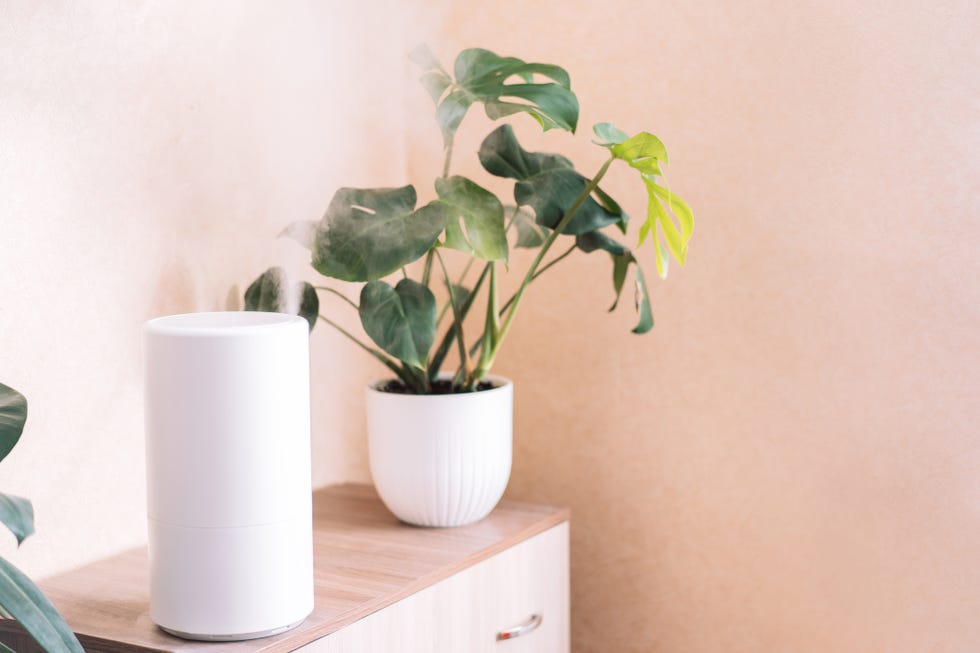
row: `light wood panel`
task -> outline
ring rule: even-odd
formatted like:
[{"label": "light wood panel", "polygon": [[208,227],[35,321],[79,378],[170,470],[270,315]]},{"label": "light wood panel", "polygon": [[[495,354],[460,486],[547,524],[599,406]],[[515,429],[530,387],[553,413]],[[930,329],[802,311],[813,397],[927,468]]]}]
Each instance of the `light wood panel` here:
[{"label": "light wood panel", "polygon": [[[361,620],[306,646],[297,653],[502,653],[567,653],[569,649],[569,598],[568,523],[562,523]],[[533,613],[543,616],[541,625],[530,633],[505,642],[495,640],[498,632],[525,622]]]},{"label": "light wood panel", "polygon": [[[315,611],[297,628],[277,636],[244,642],[208,643],[180,640],[161,631],[149,620],[148,567],[145,547],[46,580],[40,585],[76,632],[88,651],[112,653],[148,651],[175,653],[284,653],[299,648],[569,519],[568,510],[504,500],[487,518],[474,525],[450,529],[427,529],[403,525],[386,510],[371,486],[341,484],[314,492]],[[16,631],[16,624],[3,623],[3,629]]]}]

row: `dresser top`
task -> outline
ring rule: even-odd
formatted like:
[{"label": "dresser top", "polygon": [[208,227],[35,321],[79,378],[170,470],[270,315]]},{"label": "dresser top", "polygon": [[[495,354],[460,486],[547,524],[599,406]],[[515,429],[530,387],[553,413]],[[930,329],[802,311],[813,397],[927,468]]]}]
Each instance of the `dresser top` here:
[{"label": "dresser top", "polygon": [[277,636],[239,642],[193,642],[170,636],[155,626],[149,617],[148,566],[146,548],[133,550],[46,580],[39,584],[78,635],[86,649],[114,652],[157,651],[179,653],[285,653],[299,648],[402,599],[568,519],[569,510],[505,500],[485,519],[473,525],[446,529],[413,527],[401,523],[387,511],[371,486],[347,484],[318,490],[313,494],[314,522],[315,608],[302,625]]}]

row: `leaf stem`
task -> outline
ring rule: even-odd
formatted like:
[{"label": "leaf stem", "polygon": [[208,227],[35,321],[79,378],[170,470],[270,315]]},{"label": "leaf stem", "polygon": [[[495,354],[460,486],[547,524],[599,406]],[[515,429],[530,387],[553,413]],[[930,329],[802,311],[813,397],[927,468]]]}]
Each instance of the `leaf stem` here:
[{"label": "leaf stem", "polygon": [[[577,248],[577,244],[573,244],[571,247],[537,271],[531,281],[536,279],[553,266],[571,254]],[[503,305],[499,310],[498,315],[502,314],[512,305],[516,298],[517,294],[515,292]],[[470,356],[475,355],[478,350],[481,343],[486,336],[486,331],[470,349]],[[488,366],[486,371],[490,371]]]},{"label": "leaf stem", "polygon": [[496,350],[496,342],[499,335],[500,324],[499,319],[500,312],[498,306],[497,271],[495,264],[491,261],[490,277],[484,333],[481,338],[482,348],[478,366],[474,372],[472,380],[467,389],[472,390],[474,385],[487,373],[492,366]]},{"label": "leaf stem", "polygon": [[[455,285],[458,287],[462,287],[465,279],[475,259],[473,258],[469,258]],[[441,323],[446,313],[450,307],[450,303],[448,302],[442,306],[437,317],[437,326]]]},{"label": "leaf stem", "polygon": [[537,273],[540,265],[548,251],[580,208],[598,186],[615,157],[610,157],[601,167],[553,230],[545,241],[528,270],[523,281],[516,294],[500,330],[495,349],[498,349],[508,333],[518,308],[529,285]]},{"label": "leaf stem", "polygon": [[359,310],[359,306],[345,295],[336,289],[324,286],[313,286],[317,290],[322,290],[334,294],[342,299],[356,310]]},{"label": "leaf stem", "polygon": [[[438,374],[440,370],[454,338],[456,331],[452,324],[445,334],[430,362],[428,375],[430,380],[434,380]],[[489,272],[490,264],[488,263],[474,285],[470,295],[464,303],[460,311],[464,319],[470,310],[479,291],[483,283]]]},{"label": "leaf stem", "polygon": [[443,168],[442,177],[445,178],[449,176],[450,166],[453,153],[454,145],[454,137],[451,137],[445,149],[446,153],[444,164]]},{"label": "leaf stem", "polygon": [[459,350],[460,360],[460,374],[456,376],[463,376],[463,383],[468,383],[471,375],[471,364],[469,355],[465,343],[460,307],[457,303],[455,296],[455,292],[446,266],[440,252],[436,249],[436,257],[443,271],[445,283],[449,293],[450,304],[453,310],[456,335]]},{"label": "leaf stem", "polygon": [[377,359],[391,370],[402,380],[408,385],[412,385],[409,379],[406,378],[403,370],[396,365],[393,360],[380,351],[365,344],[352,334],[337,323],[331,320],[322,314],[318,314],[318,318],[335,329],[371,355]]},{"label": "leaf stem", "polygon": [[[535,280],[552,267],[571,254],[577,249],[577,244],[573,244],[568,249],[545,265],[534,274],[531,280]],[[516,293],[507,300],[501,309],[501,312],[506,311],[516,299],[518,293]]]},{"label": "leaf stem", "polygon": [[421,283],[428,288],[430,284],[432,261],[434,256],[435,248],[431,248],[428,252],[424,263],[422,280]]}]

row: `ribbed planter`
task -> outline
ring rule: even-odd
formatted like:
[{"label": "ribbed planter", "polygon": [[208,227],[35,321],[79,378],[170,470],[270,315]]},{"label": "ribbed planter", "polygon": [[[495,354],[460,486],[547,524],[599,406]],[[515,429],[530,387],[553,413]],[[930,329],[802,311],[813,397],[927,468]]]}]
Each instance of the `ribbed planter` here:
[{"label": "ribbed planter", "polygon": [[512,456],[512,408],[513,386],[509,380],[497,377],[488,377],[495,387],[473,393],[442,395],[409,395],[381,392],[375,383],[367,388],[367,419],[370,465],[375,486],[385,505],[401,520],[414,525],[436,527],[459,526],[477,521],[489,514],[499,501],[509,481]]}]

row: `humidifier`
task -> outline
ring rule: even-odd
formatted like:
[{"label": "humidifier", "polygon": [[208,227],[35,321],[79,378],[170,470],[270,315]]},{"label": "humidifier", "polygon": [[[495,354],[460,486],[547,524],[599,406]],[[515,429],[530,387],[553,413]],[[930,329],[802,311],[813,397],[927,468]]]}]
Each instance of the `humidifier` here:
[{"label": "humidifier", "polygon": [[150,565],[150,617],[167,632],[185,638],[207,640],[243,640],[272,635],[300,624],[313,610],[313,592],[308,323],[298,316],[260,312],[218,312],[175,315],[151,320],[144,326],[146,374],[145,397],[148,526]]}]

